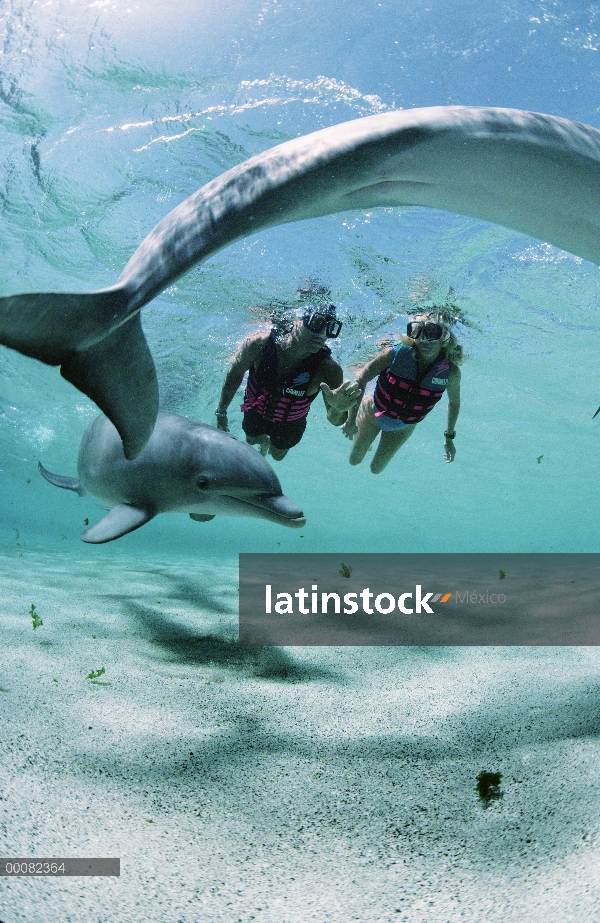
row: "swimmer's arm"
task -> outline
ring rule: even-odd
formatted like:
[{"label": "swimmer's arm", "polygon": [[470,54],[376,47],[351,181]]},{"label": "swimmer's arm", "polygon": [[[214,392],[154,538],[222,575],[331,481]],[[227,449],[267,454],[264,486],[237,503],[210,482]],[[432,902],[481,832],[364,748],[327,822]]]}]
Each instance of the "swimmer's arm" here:
[{"label": "swimmer's arm", "polygon": [[[447,432],[454,432],[460,409],[460,384],[461,376],[460,369],[456,366],[452,366],[449,376],[447,389],[448,399]],[[454,440],[445,437],[445,459],[449,462],[453,462],[455,455],[455,447]]]},{"label": "swimmer's arm", "polygon": [[225,378],[218,406],[216,410],[217,418],[226,417],[228,408],[235,394],[242,383],[245,374],[259,359],[270,334],[257,334],[245,339],[233,357]]},{"label": "swimmer's arm", "polygon": [[320,386],[327,413],[327,418],[332,425],[339,426],[343,424],[347,417],[348,400],[346,393],[351,383],[343,380],[343,374],[341,366],[334,359],[328,358],[321,364],[319,370]]},{"label": "swimmer's arm", "polygon": [[366,386],[373,378],[377,377],[391,366],[393,360],[394,350],[389,346],[367,363],[356,371],[355,376],[355,380],[363,394]]},{"label": "swimmer's arm", "polygon": [[453,366],[450,371],[447,388],[448,400],[447,432],[454,432],[460,409],[460,385],[461,375],[460,370],[457,366]]},{"label": "swimmer's arm", "polygon": [[392,347],[388,347],[372,360],[356,371],[355,376],[355,386],[357,395],[356,400],[352,407],[348,410],[348,415],[344,430],[345,435],[350,439],[357,431],[356,420],[361,401],[367,385],[373,378],[377,377],[384,371],[389,368],[393,360],[394,351]]}]

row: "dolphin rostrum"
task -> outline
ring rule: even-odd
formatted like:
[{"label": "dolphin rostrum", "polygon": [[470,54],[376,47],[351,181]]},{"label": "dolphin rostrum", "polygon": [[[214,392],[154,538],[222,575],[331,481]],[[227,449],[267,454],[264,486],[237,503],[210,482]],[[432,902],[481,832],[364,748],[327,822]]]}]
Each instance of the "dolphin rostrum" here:
[{"label": "dolphin rostrum", "polygon": [[217,515],[256,517],[292,527],[302,527],[306,521],[302,510],[282,493],[279,479],[265,458],[255,449],[231,435],[206,425],[175,414],[159,413],[150,440],[134,460],[126,460],[117,430],[104,415],[97,417],[84,432],[78,456],[78,479],[51,474],[39,463],[40,473],[53,485],[75,491],[80,495],[89,494],[113,506],[104,518],[81,534],[81,540],[90,543],[104,543],[120,537],[142,526],[160,512],[184,512],[196,521],[209,521]]},{"label": "dolphin rostrum", "polygon": [[429,206],[490,221],[540,239],[600,265],[600,131],[591,126],[548,115],[512,109],[459,107],[435,107],[391,112],[350,121],[286,142],[251,158],[214,179],[175,208],[153,229],[131,258],[114,286],[85,294],[38,293],[14,295],[0,299],[0,343],[49,364],[60,365],[62,375],[90,397],[112,421],[123,439],[125,455],[133,459],[152,434],[158,406],[156,371],[140,323],[139,310],[182,273],[234,241],[271,226],[346,210],[388,206]]}]

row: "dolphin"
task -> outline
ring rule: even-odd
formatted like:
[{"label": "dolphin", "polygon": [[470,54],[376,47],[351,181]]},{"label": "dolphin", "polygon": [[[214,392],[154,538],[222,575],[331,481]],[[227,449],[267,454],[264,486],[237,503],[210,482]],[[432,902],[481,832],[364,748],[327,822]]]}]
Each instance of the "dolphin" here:
[{"label": "dolphin", "polygon": [[154,364],[141,327],[139,310],[180,275],[232,242],[267,227],[347,210],[389,206],[428,206],[490,221],[545,241],[600,265],[600,131],[588,125],[541,113],[511,109],[468,107],[434,107],[390,112],[346,122],[286,142],[249,159],[212,180],[171,211],[142,242],[113,286],[88,293],[30,293],[0,298],[0,343],[48,364],[61,366],[61,374],[89,397],[112,420],[122,439],[126,458],[135,458],[151,436],[158,411],[158,388]]},{"label": "dolphin", "polygon": [[306,521],[302,510],[282,493],[280,482],[272,468],[258,451],[229,434],[179,415],[160,412],[149,442],[133,461],[126,459],[117,430],[104,414],[95,418],[83,435],[78,456],[78,478],[54,475],[38,462],[39,470],[43,477],[56,486],[74,491],[80,495],[89,494],[113,506],[104,518],[81,534],[81,540],[90,543],[106,543],[137,529],[161,512],[182,512],[201,522],[212,520],[216,516],[250,516],[292,527],[302,527]]}]

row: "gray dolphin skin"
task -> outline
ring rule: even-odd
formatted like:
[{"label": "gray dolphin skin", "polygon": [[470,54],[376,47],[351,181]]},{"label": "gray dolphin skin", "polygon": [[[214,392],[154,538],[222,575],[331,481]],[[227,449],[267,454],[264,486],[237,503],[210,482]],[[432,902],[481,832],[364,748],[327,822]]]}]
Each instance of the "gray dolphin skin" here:
[{"label": "gray dolphin skin", "polygon": [[200,522],[209,521],[218,515],[255,517],[291,527],[302,527],[306,521],[302,510],[282,493],[280,482],[272,468],[258,451],[235,437],[209,426],[175,414],[159,413],[150,440],[134,460],[126,460],[117,430],[105,416],[99,416],[89,426],[83,436],[78,457],[78,479],[51,474],[39,463],[40,473],[55,486],[75,491],[80,495],[89,494],[112,506],[105,518],[81,534],[83,542],[99,544],[114,540],[140,527],[161,512],[181,512]]},{"label": "gray dolphin skin", "polygon": [[389,206],[429,206],[493,222],[545,241],[600,265],[600,131],[587,125],[540,113],[500,108],[436,107],[386,113],[347,122],[289,141],[251,158],[205,185],[173,210],[154,228],[131,258],[114,286],[85,294],[39,293],[14,295],[0,299],[0,343],[48,364],[61,366],[61,374],[92,399],[113,422],[122,438],[126,457],[133,458],[140,452],[152,433],[159,403],[155,366],[140,325],[139,310],[181,274],[234,241],[271,226],[347,210]]}]

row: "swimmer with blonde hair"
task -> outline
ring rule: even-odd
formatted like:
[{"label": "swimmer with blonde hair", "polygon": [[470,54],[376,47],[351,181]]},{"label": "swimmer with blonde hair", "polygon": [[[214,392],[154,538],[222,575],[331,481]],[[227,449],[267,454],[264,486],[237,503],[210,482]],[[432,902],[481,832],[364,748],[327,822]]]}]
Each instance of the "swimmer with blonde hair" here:
[{"label": "swimmer with blonde hair", "polygon": [[[448,396],[447,426],[444,436],[444,454],[446,462],[453,462],[455,455],[455,427],[460,407],[460,371],[458,366],[462,359],[462,349],[450,327],[454,319],[440,309],[410,316],[406,331],[397,347],[388,347],[356,372],[356,386],[363,399],[349,410],[347,419],[342,428],[345,435],[353,440],[349,460],[352,465],[360,465],[376,436],[380,437],[370,468],[374,474],[382,472],[401,446],[410,438],[417,424],[425,418],[447,390]],[[374,395],[365,396],[366,385],[378,375]]]}]

